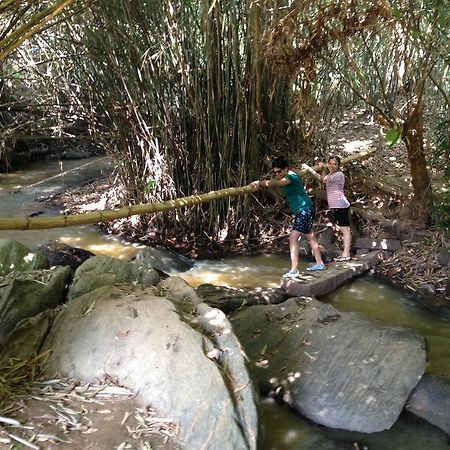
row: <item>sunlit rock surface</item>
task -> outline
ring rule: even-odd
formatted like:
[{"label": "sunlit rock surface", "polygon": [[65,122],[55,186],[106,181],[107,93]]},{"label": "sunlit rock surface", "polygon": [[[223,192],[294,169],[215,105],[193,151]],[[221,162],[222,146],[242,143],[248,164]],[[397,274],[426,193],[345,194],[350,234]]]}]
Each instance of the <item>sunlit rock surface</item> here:
[{"label": "sunlit rock surface", "polygon": [[361,314],[340,312],[331,306],[309,298],[292,298],[281,304],[268,306],[254,306],[238,313],[230,320],[250,360],[250,366],[265,393],[277,396],[293,408],[314,422],[333,428],[370,433],[381,431],[390,428],[396,421],[409,395],[424,373],[426,362],[425,340],[417,331],[383,323]]}]

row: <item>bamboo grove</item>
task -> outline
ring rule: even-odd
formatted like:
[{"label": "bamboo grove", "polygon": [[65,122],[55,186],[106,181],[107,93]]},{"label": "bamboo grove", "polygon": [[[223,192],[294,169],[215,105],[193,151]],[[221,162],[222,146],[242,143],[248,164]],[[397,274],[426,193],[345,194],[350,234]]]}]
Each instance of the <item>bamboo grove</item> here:
[{"label": "bamboo grove", "polygon": [[[266,173],[268,157],[282,151],[297,159],[323,157],[327,152],[327,125],[347,107],[359,102],[373,110],[375,119],[385,126],[390,142],[403,142],[408,153],[416,201],[423,209],[423,221],[430,213],[433,199],[426,164],[449,165],[446,127],[450,102],[448,29],[450,13],[441,0],[352,1],[204,0],[95,0],[84,2],[68,2],[53,25],[48,20],[36,36],[7,54],[2,63],[1,110],[3,157],[9,154],[17,136],[88,136],[117,162],[118,182],[125,187],[122,205],[159,202],[246,184]],[[254,203],[246,196],[238,196],[144,218],[141,227],[182,233],[205,233],[214,237],[225,232],[232,238],[248,232],[254,225]],[[41,10],[31,1],[27,13],[43,14],[57,2],[41,2]],[[2,39],[5,43],[14,31],[12,12],[7,22],[3,21]],[[0,10],[13,11],[10,6],[29,2],[0,2]],[[443,150],[426,153],[425,142],[433,143],[428,148]],[[430,111],[425,130],[424,113]]]}]

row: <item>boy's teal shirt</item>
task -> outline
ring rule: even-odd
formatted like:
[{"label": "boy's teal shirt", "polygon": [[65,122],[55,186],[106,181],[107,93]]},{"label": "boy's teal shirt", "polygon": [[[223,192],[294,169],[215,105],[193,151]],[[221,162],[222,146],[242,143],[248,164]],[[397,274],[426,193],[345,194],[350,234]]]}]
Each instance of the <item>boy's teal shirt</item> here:
[{"label": "boy's teal shirt", "polygon": [[295,215],[300,212],[309,209],[314,205],[305,190],[303,182],[300,176],[295,172],[289,171],[286,176],[292,183],[282,187],[282,191],[286,197],[290,208]]}]

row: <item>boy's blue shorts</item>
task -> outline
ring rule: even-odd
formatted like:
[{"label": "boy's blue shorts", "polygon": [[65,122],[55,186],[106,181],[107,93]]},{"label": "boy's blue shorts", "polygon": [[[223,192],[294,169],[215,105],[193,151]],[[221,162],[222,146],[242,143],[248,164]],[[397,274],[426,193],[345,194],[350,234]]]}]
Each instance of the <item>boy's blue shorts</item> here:
[{"label": "boy's blue shorts", "polygon": [[313,221],[315,213],[315,208],[311,206],[311,208],[298,212],[295,216],[294,220],[293,229],[301,233],[306,234],[310,234],[313,226]]}]

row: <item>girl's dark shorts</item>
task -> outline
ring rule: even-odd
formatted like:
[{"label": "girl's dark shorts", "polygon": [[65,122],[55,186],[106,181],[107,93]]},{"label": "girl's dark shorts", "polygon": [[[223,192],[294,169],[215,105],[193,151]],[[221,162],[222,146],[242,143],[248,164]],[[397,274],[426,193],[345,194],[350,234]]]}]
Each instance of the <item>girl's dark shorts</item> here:
[{"label": "girl's dark shorts", "polygon": [[332,208],[331,211],[337,224],[338,225],[342,227],[348,227],[350,226],[349,217],[349,207],[347,208]]},{"label": "girl's dark shorts", "polygon": [[314,206],[310,208],[299,212],[295,216],[293,226],[293,230],[306,234],[310,234],[312,229],[315,212]]}]

